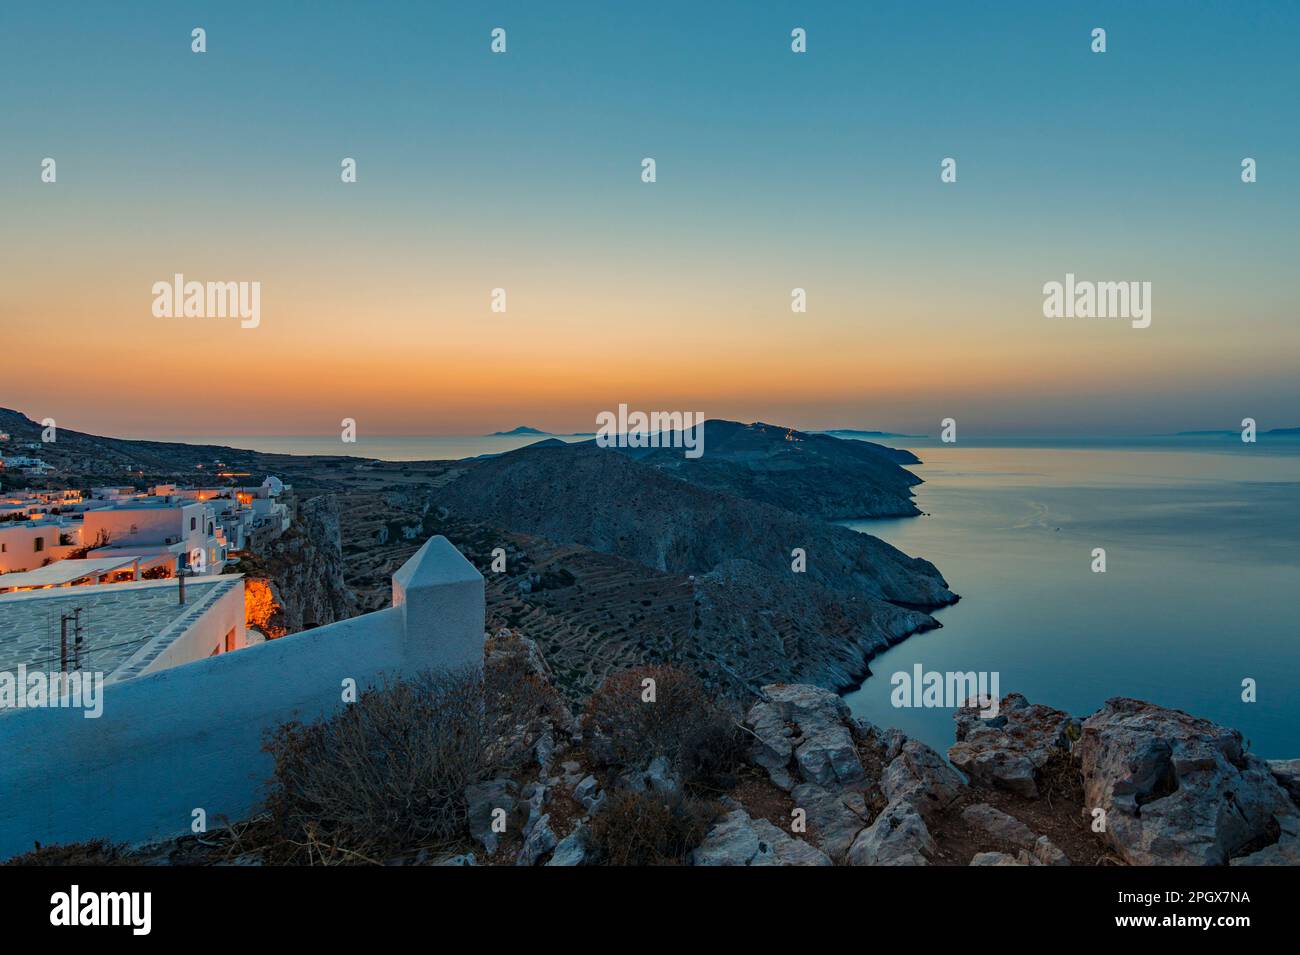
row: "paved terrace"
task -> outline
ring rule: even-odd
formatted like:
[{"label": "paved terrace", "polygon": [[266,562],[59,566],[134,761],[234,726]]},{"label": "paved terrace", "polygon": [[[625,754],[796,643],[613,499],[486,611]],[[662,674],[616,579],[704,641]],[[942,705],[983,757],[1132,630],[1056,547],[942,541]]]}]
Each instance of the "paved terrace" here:
[{"label": "paved terrace", "polygon": [[106,680],[123,679],[137,674],[198,618],[206,607],[233,587],[243,587],[242,575],[186,579],[186,605],[179,605],[176,579],[91,586],[0,595],[0,671],[14,672],[21,663],[31,670],[50,671],[59,668],[60,616],[81,607],[83,642],[82,669],[104,672]]}]

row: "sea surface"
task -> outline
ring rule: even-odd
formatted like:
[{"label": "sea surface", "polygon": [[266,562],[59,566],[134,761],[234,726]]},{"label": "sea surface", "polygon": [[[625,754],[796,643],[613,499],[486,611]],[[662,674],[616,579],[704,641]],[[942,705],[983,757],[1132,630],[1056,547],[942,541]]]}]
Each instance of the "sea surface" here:
[{"label": "sea surface", "polygon": [[[935,564],[961,601],[934,614],[944,628],[909,638],[871,661],[872,676],[846,698],[855,714],[881,726],[896,726],[945,753],[954,740],[951,711],[891,705],[892,675],[921,665],[925,671],[998,672],[1000,688],[1084,717],[1112,696],[1132,696],[1170,706],[1240,729],[1265,758],[1300,757],[1300,440],[1262,437],[1257,444],[1211,438],[1061,441],[973,441],[947,445],[928,440],[882,439],[882,443],[912,449],[925,463],[910,468],[926,482],[915,490],[921,517],[848,523]],[[1092,550],[1106,551],[1106,573],[1092,572]],[[1257,702],[1242,701],[1245,679],[1255,680]]]}]

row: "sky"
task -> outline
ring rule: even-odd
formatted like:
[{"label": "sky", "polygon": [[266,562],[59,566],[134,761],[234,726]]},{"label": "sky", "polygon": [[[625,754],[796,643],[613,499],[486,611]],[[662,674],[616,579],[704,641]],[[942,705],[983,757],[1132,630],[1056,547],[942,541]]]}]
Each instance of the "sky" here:
[{"label": "sky", "polygon": [[[596,414],[621,405],[812,428],[852,427],[932,434],[951,416],[967,435],[1135,434],[1236,426],[1248,415],[1263,428],[1300,425],[1300,322],[1295,291],[1300,203],[1300,3],[1017,3],[257,3],[2,4],[0,12],[0,404],[80,430],[121,436],[327,434],[351,417],[369,434],[474,434],[527,425],[558,432],[594,431]],[[1152,322],[1043,317],[1044,282],[1080,279],[1151,282]],[[261,282],[261,322],[154,316],[152,286],[179,273],[190,280]],[[490,52],[492,28],[506,29],[507,53]],[[1241,182],[1242,158],[1257,160],[1258,182]],[[791,312],[791,289],[806,289],[808,312]],[[207,53],[191,53],[192,28],[206,29]],[[344,157],[357,160],[357,182],[339,181]],[[490,311],[492,288],[507,290],[507,312]],[[807,30],[807,53],[791,52],[793,28]],[[939,181],[944,158],[957,160],[957,182]],[[641,182],[642,158],[655,158],[657,182]],[[43,158],[57,160],[57,182],[41,182]],[[1091,52],[1093,28],[1106,29],[1107,52]]]}]

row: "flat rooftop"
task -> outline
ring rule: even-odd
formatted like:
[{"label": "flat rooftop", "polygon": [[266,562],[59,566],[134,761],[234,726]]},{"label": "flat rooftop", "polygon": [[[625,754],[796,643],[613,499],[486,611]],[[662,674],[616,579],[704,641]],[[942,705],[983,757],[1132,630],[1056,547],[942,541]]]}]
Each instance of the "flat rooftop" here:
[{"label": "flat rooftop", "polygon": [[98,576],[133,567],[136,560],[144,561],[151,560],[149,556],[135,553],[90,559],[67,559],[55,562],[31,571],[0,574],[0,589],[27,587],[33,588],[56,587],[90,576]]},{"label": "flat rooftop", "polygon": [[[0,671],[15,672],[20,663],[29,669],[47,672],[59,669],[61,616],[80,608],[83,639],[82,669],[104,672],[106,679],[133,675],[197,620],[211,603],[234,587],[243,588],[242,574],[191,578],[186,580],[186,605],[178,604],[178,582],[174,579],[30,591],[0,595]],[[130,672],[114,673],[155,639],[159,646],[150,647],[145,659],[133,661]]]}]

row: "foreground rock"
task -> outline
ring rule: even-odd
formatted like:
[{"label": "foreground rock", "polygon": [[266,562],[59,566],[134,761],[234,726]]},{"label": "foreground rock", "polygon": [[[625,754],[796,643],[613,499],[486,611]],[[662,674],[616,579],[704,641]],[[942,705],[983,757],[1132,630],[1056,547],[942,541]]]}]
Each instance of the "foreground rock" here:
[{"label": "foreground rock", "polygon": [[873,823],[859,834],[848,852],[848,860],[851,865],[867,866],[929,865],[928,856],[935,852],[936,846],[923,818],[911,802],[900,799],[889,803]]},{"label": "foreground rock", "polygon": [[757,739],[752,750],[754,761],[766,769],[775,784],[786,790],[792,789],[797,778],[825,789],[865,786],[866,777],[849,723],[851,717],[846,703],[836,693],[813,686],[794,684],[773,684],[763,687],[759,701],[752,706],[745,720]]},{"label": "foreground rock", "polygon": [[873,819],[862,792],[852,790],[831,792],[813,784],[804,783],[795,787],[790,793],[795,805],[805,810],[807,821],[815,835],[815,840],[822,850],[834,860],[838,861],[842,859],[858,835]]},{"label": "foreground rock", "polygon": [[964,781],[954,771],[933,749],[917,740],[908,739],[885,769],[880,782],[880,788],[889,801],[907,800],[925,817],[941,812],[959,797],[966,788]]},{"label": "foreground rock", "polygon": [[728,813],[709,832],[700,846],[691,853],[691,864],[698,866],[753,866],[798,865],[827,866],[833,864],[827,855],[805,841],[793,838],[766,819],[752,819],[741,807]]},{"label": "foreground rock", "polygon": [[1086,805],[1106,811],[1105,841],[1130,864],[1223,865],[1236,856],[1274,846],[1266,858],[1280,859],[1292,851],[1297,829],[1297,810],[1265,761],[1245,751],[1241,733],[1179,711],[1132,699],[1114,698],[1084,722],[1078,752]]},{"label": "foreground rock", "polygon": [[1026,798],[1039,798],[1042,773],[1045,768],[1068,754],[1072,740],[1078,737],[1078,720],[1066,713],[1040,704],[1029,704],[1023,695],[1012,693],[1001,700],[996,717],[981,717],[980,706],[974,702],[958,710],[955,716],[957,741],[947,752],[953,766],[970,777],[973,783],[1006,790]]},{"label": "foreground rock", "polygon": [[1292,759],[1288,760],[1270,760],[1267,764],[1276,781],[1286,790],[1293,802],[1300,804],[1300,759]]}]

